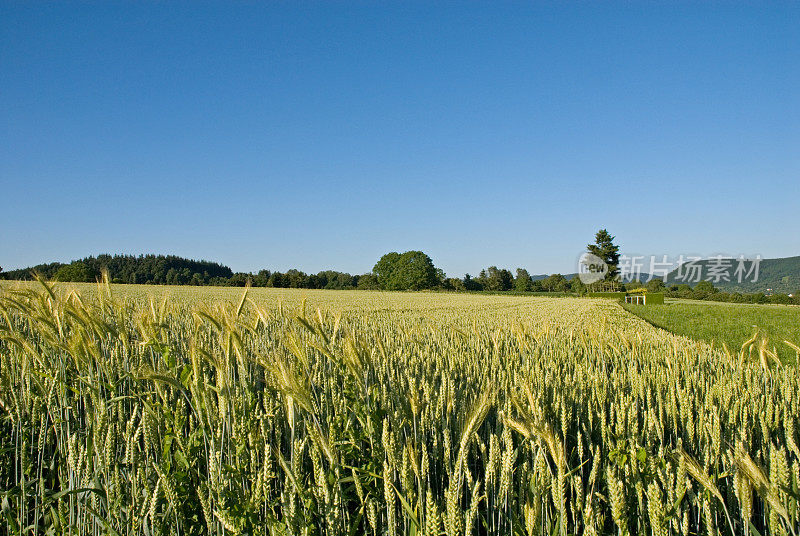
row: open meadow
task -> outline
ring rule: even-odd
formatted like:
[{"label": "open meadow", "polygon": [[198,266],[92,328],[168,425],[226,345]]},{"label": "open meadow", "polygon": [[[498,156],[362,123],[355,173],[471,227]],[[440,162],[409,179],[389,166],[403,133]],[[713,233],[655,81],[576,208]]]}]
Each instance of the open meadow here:
[{"label": "open meadow", "polygon": [[756,356],[762,341],[767,349],[777,355],[784,363],[797,365],[800,358],[800,307],[794,306],[767,304],[744,304],[690,300],[668,300],[665,304],[648,306],[629,304],[624,305],[625,309],[646,320],[653,325],[677,334],[683,335],[721,347],[727,347],[730,352],[739,352],[744,344],[749,342],[746,350],[750,356]]},{"label": "open meadow", "polygon": [[1,534],[373,534],[377,535],[624,534],[797,534],[800,529],[800,375],[798,367],[781,365],[761,349],[721,348],[660,330],[609,300],[439,293],[209,288],[2,282],[0,294],[0,448]]}]

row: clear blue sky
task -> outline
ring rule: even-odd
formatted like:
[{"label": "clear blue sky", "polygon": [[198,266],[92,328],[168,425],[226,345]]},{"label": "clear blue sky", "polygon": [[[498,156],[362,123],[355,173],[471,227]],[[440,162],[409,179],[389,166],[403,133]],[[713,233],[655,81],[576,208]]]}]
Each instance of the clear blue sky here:
[{"label": "clear blue sky", "polygon": [[608,227],[628,254],[760,254],[766,258],[800,254],[800,3],[662,2],[589,3],[227,2],[43,3],[2,1],[0,15],[0,265],[8,269],[105,253],[169,253],[224,262],[235,270],[281,269],[369,271],[380,254],[421,248],[450,275],[476,274],[484,266],[525,267],[533,273],[574,272],[577,257],[599,227]]}]

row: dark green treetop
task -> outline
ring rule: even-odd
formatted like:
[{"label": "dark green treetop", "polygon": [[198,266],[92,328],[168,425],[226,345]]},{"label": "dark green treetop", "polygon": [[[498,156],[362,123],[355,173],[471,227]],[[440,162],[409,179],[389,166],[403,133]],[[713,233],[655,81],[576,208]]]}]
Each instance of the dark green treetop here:
[{"label": "dark green treetop", "polygon": [[595,236],[595,243],[587,245],[588,252],[593,254],[602,259],[608,265],[608,271],[605,276],[604,280],[609,281],[615,280],[619,272],[618,268],[619,262],[619,247],[613,243],[615,237],[611,235],[606,229],[600,229]]},{"label": "dark green treetop", "polygon": [[376,264],[373,271],[377,278],[378,284],[382,290],[419,290],[435,288],[439,280],[437,272],[430,257],[421,251],[408,251],[403,253],[391,252],[384,255]]}]

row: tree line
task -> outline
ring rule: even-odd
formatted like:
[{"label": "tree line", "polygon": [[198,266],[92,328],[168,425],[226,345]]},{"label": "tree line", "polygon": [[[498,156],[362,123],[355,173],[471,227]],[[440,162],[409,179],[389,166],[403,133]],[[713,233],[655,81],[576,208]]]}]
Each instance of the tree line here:
[{"label": "tree line", "polygon": [[332,270],[324,270],[311,275],[295,268],[284,272],[265,269],[254,273],[234,272],[228,267],[218,263],[204,260],[197,261],[171,255],[102,255],[86,257],[69,263],[57,262],[4,272],[0,268],[0,278],[11,280],[32,280],[36,273],[47,280],[67,282],[95,282],[106,269],[112,283],[211,286],[245,286],[282,288],[388,290],[449,290],[456,291],[584,293],[586,288],[577,277],[569,278],[561,274],[554,274],[544,278],[533,278],[526,269],[519,268],[513,273],[508,269],[489,266],[474,277],[468,274],[461,278],[447,277],[443,271],[435,266],[429,256],[421,251],[408,251],[403,253],[391,252],[381,257],[370,272],[358,275]]},{"label": "tree line", "polygon": [[[504,292],[513,290],[519,292],[569,292],[584,293],[587,289],[576,276],[569,280],[559,273],[535,281],[525,269],[517,268],[515,277],[509,270],[492,266],[481,271],[476,278],[467,273],[463,278],[448,278],[442,270],[435,267],[430,257],[422,251],[414,250],[401,253],[391,252],[381,256],[370,273],[356,275],[330,270],[309,274],[293,268],[285,272],[262,270],[256,273],[233,272],[229,267],[210,261],[197,261],[170,255],[103,255],[88,257],[66,264],[56,262],[3,273],[0,267],[0,277],[15,280],[31,280],[37,275],[49,280],[76,282],[93,282],[106,272],[113,283],[184,285],[244,286],[248,284],[257,287],[322,289],[440,290]],[[614,237],[602,230],[596,234],[597,244],[612,248],[602,252],[611,254],[607,261],[616,265],[618,247],[612,243]]]},{"label": "tree line", "polygon": [[10,280],[31,280],[38,275],[48,280],[67,282],[95,282],[106,269],[112,283],[211,286],[245,286],[283,288],[389,290],[426,290],[552,292],[580,292],[584,289],[577,278],[570,280],[558,273],[543,279],[534,280],[525,269],[518,268],[515,276],[511,271],[493,266],[481,271],[477,278],[467,274],[462,278],[447,277],[441,269],[435,267],[430,257],[422,251],[409,251],[401,253],[390,252],[380,258],[371,272],[358,275],[332,270],[324,270],[311,275],[295,268],[284,272],[265,269],[256,273],[234,272],[228,267],[215,262],[201,260],[197,261],[172,255],[101,255],[87,257],[67,263],[56,262],[3,272],[0,268],[0,278]]},{"label": "tree line", "polygon": [[[202,260],[198,261],[171,255],[105,255],[91,256],[66,264],[57,262],[4,272],[0,268],[0,278],[11,280],[32,280],[37,274],[47,280],[67,282],[95,282],[106,269],[113,283],[140,284],[209,286],[245,286],[248,282],[253,286],[287,288],[318,288],[339,289],[358,288],[360,276],[329,270],[310,275],[294,268],[285,272],[262,270],[256,273],[233,272],[229,267],[213,262]],[[372,275],[361,282],[361,287],[377,288]]]},{"label": "tree line", "polygon": [[197,261],[170,255],[113,255],[103,254],[96,257],[90,256],[67,264],[56,262],[6,272],[2,274],[5,279],[20,280],[32,280],[35,273],[49,280],[77,282],[93,282],[98,278],[103,270],[107,270],[112,281],[116,283],[145,284],[209,285],[218,284],[226,284],[234,274],[230,268],[217,263],[203,260]]},{"label": "tree line", "polygon": [[709,281],[700,281],[693,288],[687,284],[671,285],[667,290],[665,295],[670,297],[712,301],[734,303],[742,303],[800,305],[800,291],[790,294],[781,293],[767,294],[760,292],[751,293],[725,292],[717,288]]},{"label": "tree line", "polygon": [[[474,277],[468,274],[461,278],[447,277],[443,271],[435,266],[429,256],[421,251],[408,251],[403,253],[391,252],[383,255],[369,273],[357,275],[331,270],[310,274],[294,269],[283,272],[264,269],[256,273],[234,272],[228,267],[215,262],[201,260],[197,261],[171,255],[102,255],[87,257],[67,264],[55,262],[3,273],[0,267],[0,278],[12,280],[32,280],[36,274],[53,281],[94,282],[107,270],[112,283],[212,286],[242,286],[340,290],[349,289],[372,290],[435,290],[534,293],[559,293],[584,294],[591,290],[578,277],[553,274],[546,277],[532,277],[526,269],[518,267],[514,273],[507,269],[490,266]],[[644,288],[652,292],[662,292],[671,297],[744,303],[800,303],[800,293],[767,295],[760,293],[747,294],[722,292],[707,281],[701,281],[693,288],[686,284],[666,287],[661,279],[655,278],[647,282],[635,281],[615,284],[615,289],[621,291]],[[590,244],[587,249],[605,259],[610,268],[606,276],[607,282],[616,277],[617,246],[613,244],[613,236],[602,230],[596,234],[596,244]]]}]

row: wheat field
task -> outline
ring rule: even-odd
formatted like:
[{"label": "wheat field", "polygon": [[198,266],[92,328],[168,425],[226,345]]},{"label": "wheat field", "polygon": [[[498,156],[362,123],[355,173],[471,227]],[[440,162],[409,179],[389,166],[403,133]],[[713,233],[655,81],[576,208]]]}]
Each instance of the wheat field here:
[{"label": "wheat field", "polygon": [[0,481],[2,534],[176,534],[394,535],[675,534],[797,534],[800,530],[800,373],[772,358],[769,344],[749,340],[740,348],[717,348],[658,330],[607,300],[423,293],[175,288],[37,284],[4,286],[0,292]]}]

